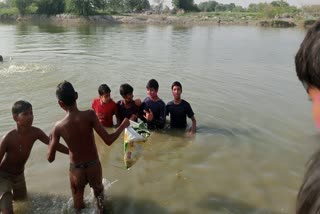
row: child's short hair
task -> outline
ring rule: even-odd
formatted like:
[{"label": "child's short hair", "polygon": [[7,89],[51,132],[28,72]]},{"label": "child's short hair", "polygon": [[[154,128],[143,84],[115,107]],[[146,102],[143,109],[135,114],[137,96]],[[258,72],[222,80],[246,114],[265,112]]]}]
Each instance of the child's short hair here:
[{"label": "child's short hair", "polygon": [[17,101],[13,104],[12,109],[12,114],[16,115],[20,113],[24,112],[32,108],[32,106],[29,102],[22,100],[18,100],[20,101]]},{"label": "child's short hair", "polygon": [[308,31],[295,57],[295,61],[296,71],[298,77],[300,81],[309,86],[314,86],[320,89],[320,20],[313,24],[311,28]]},{"label": "child's short hair", "polygon": [[176,81],[172,83],[171,88],[172,90],[174,86],[180,87],[181,91],[182,90],[182,86],[180,82]]},{"label": "child's short hair", "polygon": [[159,86],[158,82],[154,79],[150,79],[152,80],[149,80],[146,86],[146,88],[152,88],[156,90],[158,90]]},{"label": "child's short hair", "polygon": [[104,94],[110,93],[111,91],[108,85],[106,84],[101,84],[98,89],[98,92],[100,96]]},{"label": "child's short hair", "polygon": [[120,86],[120,90],[119,88],[120,94],[122,97],[123,97],[129,94],[132,94],[133,92],[133,87],[130,85],[126,83],[121,85]]},{"label": "child's short hair", "polygon": [[63,102],[66,106],[70,106],[74,104],[76,100],[76,93],[71,83],[67,81],[62,81],[64,82],[59,83],[56,90],[56,95],[58,99],[59,100]]}]

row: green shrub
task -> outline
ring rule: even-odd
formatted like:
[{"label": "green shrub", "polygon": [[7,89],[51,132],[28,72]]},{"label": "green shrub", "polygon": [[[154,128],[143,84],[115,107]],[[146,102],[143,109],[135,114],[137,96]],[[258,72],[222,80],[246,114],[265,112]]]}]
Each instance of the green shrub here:
[{"label": "green shrub", "polygon": [[52,15],[60,14],[64,12],[65,5],[65,1],[63,0],[36,0],[35,3],[36,4],[38,8],[37,9],[37,13],[41,14]]}]

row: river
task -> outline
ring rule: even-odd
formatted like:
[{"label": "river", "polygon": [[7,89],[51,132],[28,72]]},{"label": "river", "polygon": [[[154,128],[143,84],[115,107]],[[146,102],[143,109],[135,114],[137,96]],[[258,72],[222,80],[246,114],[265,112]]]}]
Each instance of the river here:
[{"label": "river", "polygon": [[[311,103],[296,76],[294,64],[294,57],[305,34],[305,30],[297,28],[283,29],[264,28],[253,26],[192,26],[188,27],[166,26],[98,26],[64,27],[41,25],[11,24],[0,24],[0,53],[5,59],[0,65],[0,135],[15,127],[11,112],[12,104],[21,98],[32,103],[34,114],[34,125],[49,133],[55,122],[65,115],[58,105],[55,95],[55,86],[64,79],[70,81],[79,93],[78,105],[81,110],[91,108],[91,102],[98,94],[97,89],[100,84],[106,83],[110,86],[112,99],[120,100],[119,85],[127,82],[133,86],[135,98],[143,99],[146,95],[145,85],[152,77],[159,81],[159,95],[166,103],[172,99],[170,87],[173,81],[181,81],[183,88],[182,97],[191,104],[198,124],[197,134],[192,138],[168,130],[152,133],[140,159],[129,171],[125,169],[123,161],[123,135],[109,148],[96,136],[106,189],[108,213],[130,214],[135,213],[144,214],[171,213],[175,214],[212,213],[270,214],[294,213],[296,196],[304,173],[307,160],[318,147],[319,136],[311,117]],[[15,213],[73,213],[68,174],[69,161],[67,156],[58,153],[55,163],[46,162],[47,147],[40,142],[36,142],[25,169],[25,173],[29,194],[29,201],[14,203]],[[86,193],[86,203],[88,207],[83,213],[94,213],[93,198],[87,186]]]}]

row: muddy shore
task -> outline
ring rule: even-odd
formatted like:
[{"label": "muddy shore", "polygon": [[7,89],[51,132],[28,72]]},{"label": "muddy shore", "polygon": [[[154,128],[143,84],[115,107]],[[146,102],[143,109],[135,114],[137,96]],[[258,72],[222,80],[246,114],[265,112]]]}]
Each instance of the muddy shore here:
[{"label": "muddy shore", "polygon": [[100,15],[85,17],[67,14],[60,14],[55,16],[37,15],[13,16],[0,16],[0,22],[8,22],[17,23],[22,22],[45,23],[63,26],[93,24],[115,25],[119,24],[132,25],[143,25],[147,24],[158,25],[182,25],[186,26],[191,25],[257,25],[269,27],[292,27],[302,25],[302,21],[294,21],[293,19],[271,20],[259,20],[249,16],[244,16],[239,18],[229,17],[208,16],[199,14],[199,15],[182,16],[166,14],[134,14],[119,16],[121,15]]}]

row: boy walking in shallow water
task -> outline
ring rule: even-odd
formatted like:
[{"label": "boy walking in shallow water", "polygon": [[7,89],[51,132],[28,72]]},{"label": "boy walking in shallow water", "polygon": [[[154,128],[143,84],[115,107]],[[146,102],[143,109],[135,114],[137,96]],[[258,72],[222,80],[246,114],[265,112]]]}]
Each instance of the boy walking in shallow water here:
[{"label": "boy walking in shallow water", "polygon": [[56,93],[60,107],[67,112],[64,118],[56,123],[52,132],[52,138],[49,145],[48,160],[50,162],[54,161],[55,157],[56,146],[61,136],[69,147],[70,169],[69,173],[70,177],[70,182],[73,198],[75,208],[78,212],[85,207],[83,199],[84,191],[86,184],[89,184],[93,188],[95,196],[97,200],[97,205],[100,213],[103,213],[103,203],[104,199],[103,192],[104,188],[102,182],[102,170],[94,138],[94,129],[107,145],[111,145],[118,137],[123,130],[129,125],[129,121],[125,118],[123,121],[113,134],[108,134],[99,121],[94,111],[92,110],[80,111],[77,107],[76,101],[78,96],[71,83],[64,81],[57,86]]},{"label": "boy walking in shallow water", "polygon": [[[306,91],[312,102],[312,111],[314,120],[317,126],[320,128],[320,20],[318,20],[308,31],[297,53],[295,58],[296,72],[299,79],[302,83]],[[319,213],[320,207],[320,150],[318,150],[311,158],[309,162],[307,171],[306,171],[303,182],[301,186],[297,197],[296,212],[298,214],[314,214]]]},{"label": "boy walking in shallow water", "polygon": [[[49,137],[39,128],[32,126],[33,120],[33,115],[32,106],[29,102],[20,100],[14,103],[12,110],[13,118],[17,125],[16,129],[13,129],[3,136],[0,143],[0,205],[2,213],[13,213],[12,200],[19,200],[27,198],[27,191],[24,173],[24,167],[28,159],[34,143],[37,139],[45,144],[49,144]],[[68,155],[68,148],[57,142],[57,149],[62,152]]]}]

